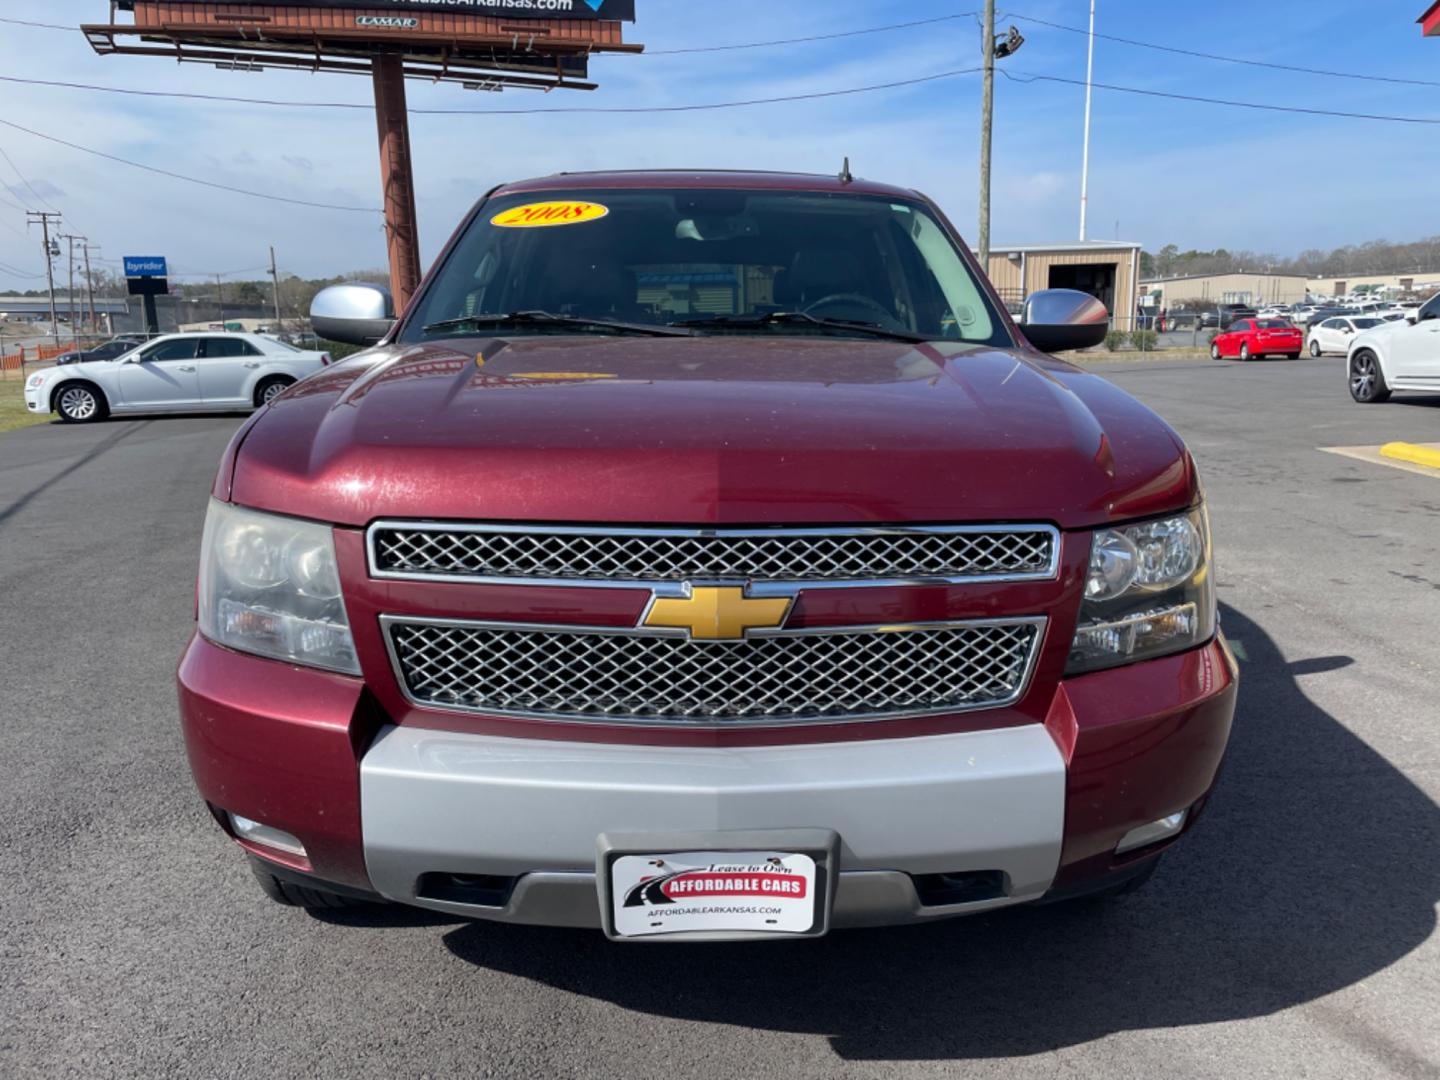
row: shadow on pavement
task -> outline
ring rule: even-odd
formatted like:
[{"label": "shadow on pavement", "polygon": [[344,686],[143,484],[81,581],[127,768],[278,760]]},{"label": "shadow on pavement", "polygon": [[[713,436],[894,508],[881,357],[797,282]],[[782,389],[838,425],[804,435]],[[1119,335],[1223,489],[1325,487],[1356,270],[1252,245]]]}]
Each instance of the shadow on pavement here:
[{"label": "shadow on pavement", "polygon": [[25,492],[0,509],[0,526],[22,510],[43,491],[83,468],[112,450],[118,443],[148,426],[149,420],[136,421],[130,420],[124,427],[104,438],[52,476],[46,478],[43,483]]},{"label": "shadow on pavement", "polygon": [[[823,941],[728,946],[614,945],[596,934],[466,922],[444,936],[452,953],[473,964],[660,1017],[828,1036],[837,1055],[856,1060],[926,1060],[1031,1055],[1129,1029],[1160,1028],[1262,1016],[1321,997],[1376,974],[1422,943],[1434,929],[1440,889],[1440,809],[1399,771],[1307,698],[1294,677],[1347,666],[1349,657],[1284,658],[1259,626],[1228,606],[1223,613],[1225,631],[1245,654],[1239,708],[1225,774],[1205,818],[1145,890],[1125,900],[1017,909],[922,927],[835,933]],[[1383,1046],[1384,1033],[1356,1029],[1353,1019],[1347,1037]],[[1384,1045],[1383,1052],[1407,1062],[1400,1047]],[[407,914],[378,915],[405,923]]]}]

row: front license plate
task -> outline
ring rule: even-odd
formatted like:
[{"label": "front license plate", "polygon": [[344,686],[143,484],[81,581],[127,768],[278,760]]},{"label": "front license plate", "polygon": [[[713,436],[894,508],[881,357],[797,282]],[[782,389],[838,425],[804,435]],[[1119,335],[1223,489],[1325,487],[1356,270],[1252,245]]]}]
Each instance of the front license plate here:
[{"label": "front license plate", "polygon": [[753,851],[698,851],[618,855],[610,865],[610,895],[615,936],[636,937],[670,934],[806,934],[816,929],[820,911],[817,861],[807,854]]}]

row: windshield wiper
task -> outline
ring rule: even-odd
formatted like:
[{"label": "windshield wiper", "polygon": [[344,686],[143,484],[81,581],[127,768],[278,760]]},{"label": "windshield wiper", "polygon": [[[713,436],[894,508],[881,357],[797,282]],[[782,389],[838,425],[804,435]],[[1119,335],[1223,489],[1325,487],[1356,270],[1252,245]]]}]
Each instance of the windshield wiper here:
[{"label": "windshield wiper", "polygon": [[570,328],[586,327],[606,332],[647,336],[687,336],[687,331],[670,326],[633,323],[602,318],[563,315],[539,310],[528,310],[501,314],[476,314],[436,322],[423,327],[423,332],[427,334],[466,329],[487,330],[510,326],[532,326]]},{"label": "windshield wiper", "polygon": [[916,343],[932,340],[926,336],[904,331],[894,331],[871,322],[819,318],[800,311],[778,311],[774,312],[729,315],[723,314],[672,322],[669,326],[688,329],[759,329],[774,325],[801,325],[869,335],[889,339]]}]

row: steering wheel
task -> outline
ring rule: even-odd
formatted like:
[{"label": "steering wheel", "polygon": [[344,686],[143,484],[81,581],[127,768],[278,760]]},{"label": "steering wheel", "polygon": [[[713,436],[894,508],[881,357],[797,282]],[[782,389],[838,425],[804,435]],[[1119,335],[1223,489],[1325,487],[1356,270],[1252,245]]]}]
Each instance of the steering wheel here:
[{"label": "steering wheel", "polygon": [[852,307],[857,306],[863,307],[879,316],[881,325],[891,329],[897,328],[899,323],[895,316],[881,304],[868,296],[852,293],[838,293],[825,296],[807,305],[802,309],[805,314],[820,317],[816,311],[827,306],[847,305]]}]

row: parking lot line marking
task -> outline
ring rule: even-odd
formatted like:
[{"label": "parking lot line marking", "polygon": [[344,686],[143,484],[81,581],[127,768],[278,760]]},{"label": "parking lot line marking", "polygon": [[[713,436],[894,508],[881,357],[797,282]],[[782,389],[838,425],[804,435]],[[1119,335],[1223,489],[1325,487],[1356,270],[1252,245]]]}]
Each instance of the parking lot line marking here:
[{"label": "parking lot line marking", "polygon": [[[1435,468],[1394,457],[1382,455],[1380,445],[1358,446],[1318,447],[1320,451],[1348,457],[1368,463],[1406,471],[1440,480],[1440,468]],[[1422,448],[1431,448],[1432,452],[1440,451],[1440,444],[1414,444]]]}]

